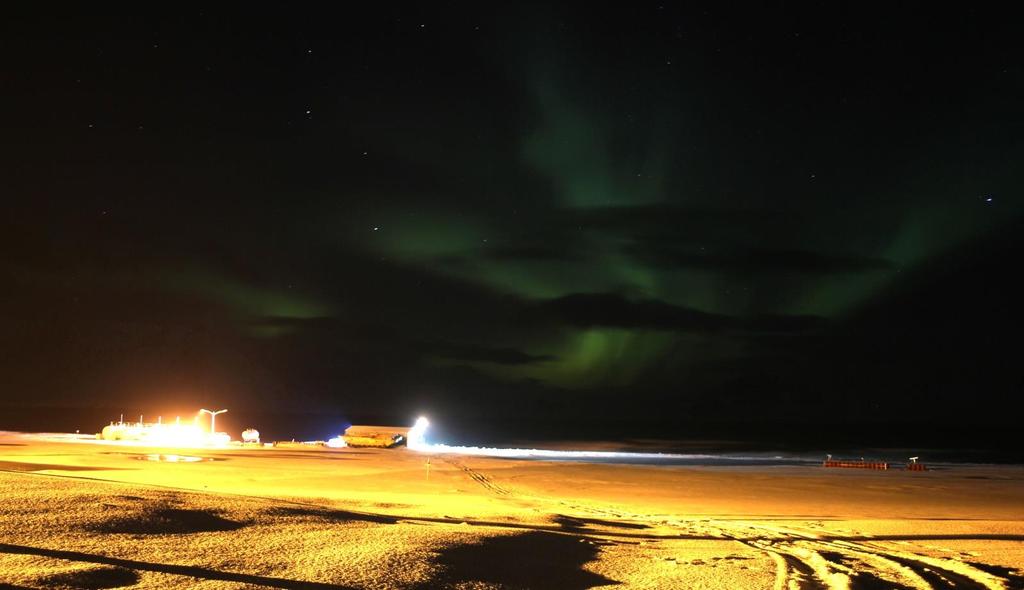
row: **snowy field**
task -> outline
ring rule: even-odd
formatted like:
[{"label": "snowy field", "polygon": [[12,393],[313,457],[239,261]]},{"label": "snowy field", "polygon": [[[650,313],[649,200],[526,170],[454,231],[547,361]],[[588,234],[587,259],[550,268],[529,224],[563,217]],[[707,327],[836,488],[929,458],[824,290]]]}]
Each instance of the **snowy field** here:
[{"label": "snowy field", "polygon": [[648,466],[558,462],[394,450],[299,448],[160,449],[100,444],[9,433],[0,436],[0,586],[19,588],[581,588],[621,586],[631,588],[1021,588],[1024,547],[1024,471],[1021,467],[960,467],[921,473],[823,469],[817,466]]}]

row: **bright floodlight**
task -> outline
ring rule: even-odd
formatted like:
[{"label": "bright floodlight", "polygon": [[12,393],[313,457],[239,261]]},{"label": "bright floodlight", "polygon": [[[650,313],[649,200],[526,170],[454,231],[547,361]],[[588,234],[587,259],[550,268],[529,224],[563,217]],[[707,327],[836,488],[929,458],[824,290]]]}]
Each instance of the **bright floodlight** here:
[{"label": "bright floodlight", "polygon": [[414,425],[409,431],[407,435],[407,447],[414,450],[426,450],[427,444],[425,441],[425,432],[430,423],[426,418],[421,416],[416,421]]},{"label": "bright floodlight", "polygon": [[210,430],[211,434],[216,434],[215,425],[215,419],[216,415],[227,412],[229,410],[225,409],[214,411],[204,409],[200,409],[200,413],[206,413],[211,415],[211,425]]}]

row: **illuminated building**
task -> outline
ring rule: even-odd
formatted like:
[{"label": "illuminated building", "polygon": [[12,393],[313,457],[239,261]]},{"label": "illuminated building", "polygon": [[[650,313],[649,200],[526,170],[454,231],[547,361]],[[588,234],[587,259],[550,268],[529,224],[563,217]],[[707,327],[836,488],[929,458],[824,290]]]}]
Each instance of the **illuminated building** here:
[{"label": "illuminated building", "polygon": [[341,438],[348,447],[373,447],[390,448],[405,444],[411,427],[354,425],[346,429]]}]

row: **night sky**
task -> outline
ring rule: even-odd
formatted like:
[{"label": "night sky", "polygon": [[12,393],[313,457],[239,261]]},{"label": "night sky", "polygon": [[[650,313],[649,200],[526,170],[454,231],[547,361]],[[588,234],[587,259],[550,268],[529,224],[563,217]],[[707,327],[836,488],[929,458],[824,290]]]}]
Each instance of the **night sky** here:
[{"label": "night sky", "polygon": [[935,5],[781,4],[727,8],[637,1],[616,6],[449,3],[335,5],[333,10],[282,3],[104,9],[94,4],[8,7],[0,25],[0,193],[0,417],[24,407],[140,408],[149,412],[212,406],[398,419],[424,411],[443,423],[473,422],[527,435],[706,436],[805,430],[867,432],[955,430],[978,435],[1019,423],[1023,380],[1020,355],[1024,155],[1024,55],[1016,18],[966,6],[942,13]]}]

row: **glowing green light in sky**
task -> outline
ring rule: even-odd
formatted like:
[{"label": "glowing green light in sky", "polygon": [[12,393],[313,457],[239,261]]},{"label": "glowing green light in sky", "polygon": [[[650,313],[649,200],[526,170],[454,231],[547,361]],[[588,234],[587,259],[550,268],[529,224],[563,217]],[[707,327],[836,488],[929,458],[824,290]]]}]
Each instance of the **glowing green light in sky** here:
[{"label": "glowing green light in sky", "polygon": [[482,363],[471,363],[480,370],[498,377],[512,380],[524,378],[534,379],[550,385],[567,388],[586,388],[596,386],[621,386],[631,384],[670,349],[677,337],[672,333],[637,330],[595,328],[591,329],[567,331],[558,345],[544,347],[544,352],[553,355],[554,359],[521,366],[505,366]]},{"label": "glowing green light in sky", "polygon": [[[665,143],[650,141],[648,145],[637,145],[629,154],[615,153],[613,148],[616,132],[605,115],[587,110],[567,97],[565,92],[550,84],[539,84],[536,89],[542,119],[540,125],[523,142],[524,161],[549,177],[553,182],[562,205],[578,208],[645,205],[663,201]],[[631,127],[631,135],[646,137],[652,134]]]},{"label": "glowing green light in sky", "polygon": [[294,293],[289,289],[261,287],[248,284],[228,276],[197,268],[161,275],[157,280],[173,290],[203,297],[223,305],[245,320],[256,321],[250,328],[250,333],[259,336],[275,336],[289,332],[287,326],[259,325],[259,319],[309,319],[333,315],[332,308],[309,297]]}]

